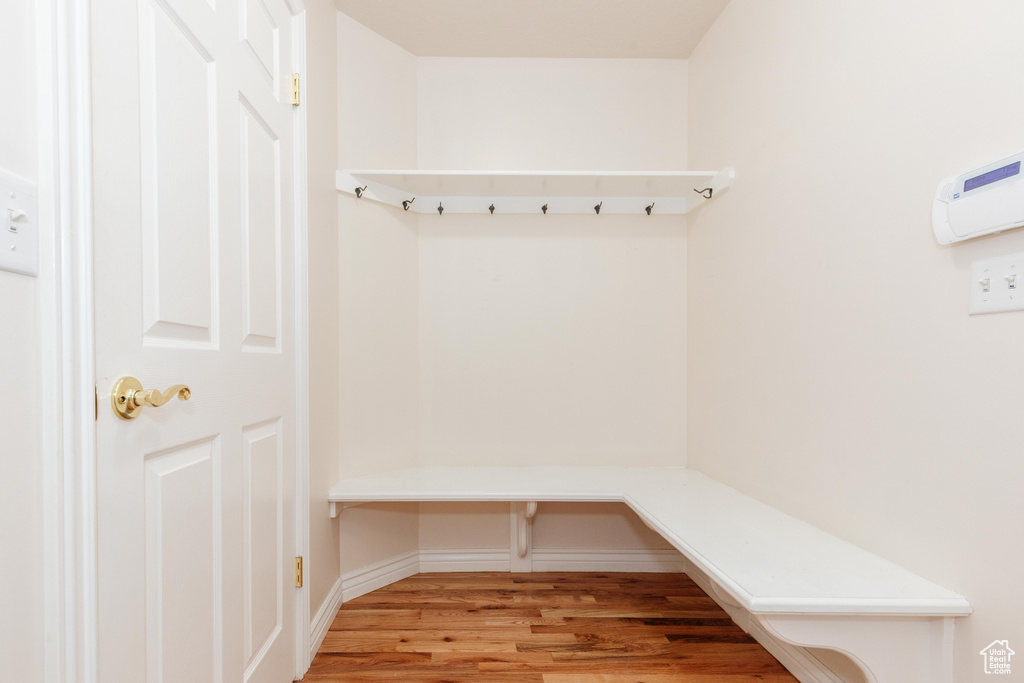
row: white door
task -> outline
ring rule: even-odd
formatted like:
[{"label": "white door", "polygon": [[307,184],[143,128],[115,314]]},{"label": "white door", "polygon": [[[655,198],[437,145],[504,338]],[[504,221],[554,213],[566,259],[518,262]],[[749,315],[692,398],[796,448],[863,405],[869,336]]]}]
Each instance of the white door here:
[{"label": "white door", "polygon": [[[294,678],[295,421],[294,272],[291,70],[292,19],[284,0],[92,0],[92,72],[93,96],[96,354],[98,386],[98,664],[102,683],[285,682]],[[119,419],[110,402],[111,386],[125,375],[137,378],[146,390],[188,385],[190,401],[172,397],[163,407],[143,407],[133,420]]]}]

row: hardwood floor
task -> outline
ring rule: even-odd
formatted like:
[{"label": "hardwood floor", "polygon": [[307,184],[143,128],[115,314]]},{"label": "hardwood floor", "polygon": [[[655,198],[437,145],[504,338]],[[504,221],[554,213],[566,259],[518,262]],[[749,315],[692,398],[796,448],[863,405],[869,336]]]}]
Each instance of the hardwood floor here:
[{"label": "hardwood floor", "polygon": [[378,681],[508,683],[788,683],[797,681],[761,646],[741,629],[685,574],[570,573],[443,573],[417,575],[350,601],[342,606],[304,680],[340,682]]}]

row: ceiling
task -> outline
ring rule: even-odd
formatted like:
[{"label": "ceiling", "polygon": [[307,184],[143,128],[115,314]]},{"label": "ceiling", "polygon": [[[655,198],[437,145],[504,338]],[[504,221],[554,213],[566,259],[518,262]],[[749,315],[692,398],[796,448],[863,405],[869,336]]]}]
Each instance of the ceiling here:
[{"label": "ceiling", "polygon": [[458,57],[635,58],[687,58],[730,0],[334,0],[339,10],[417,56]]}]

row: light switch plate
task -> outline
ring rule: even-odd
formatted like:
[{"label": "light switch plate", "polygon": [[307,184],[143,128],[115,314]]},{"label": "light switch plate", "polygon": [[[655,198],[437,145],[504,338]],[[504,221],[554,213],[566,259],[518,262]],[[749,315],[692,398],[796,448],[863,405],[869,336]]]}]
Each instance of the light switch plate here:
[{"label": "light switch plate", "polygon": [[974,314],[982,314],[1009,311],[1024,310],[1024,253],[1009,255],[971,262],[971,284],[969,313]]},{"label": "light switch plate", "polygon": [[0,168],[0,269],[31,276],[38,276],[38,245],[39,229],[37,217],[36,192],[35,184]]}]

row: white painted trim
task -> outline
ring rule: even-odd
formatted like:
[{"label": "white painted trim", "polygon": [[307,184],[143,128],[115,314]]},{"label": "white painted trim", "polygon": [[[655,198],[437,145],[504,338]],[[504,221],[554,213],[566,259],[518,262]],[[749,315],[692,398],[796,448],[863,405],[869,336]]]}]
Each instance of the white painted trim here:
[{"label": "white painted trim", "polygon": [[348,601],[400,580],[419,573],[419,551],[414,550],[347,573],[341,577],[343,601]]},{"label": "white painted trim", "polygon": [[510,552],[508,548],[496,549],[443,549],[419,550],[419,568],[421,573],[438,572],[442,573],[463,572],[510,572]]},{"label": "white painted trim", "polygon": [[616,549],[558,548],[533,548],[533,572],[573,571],[590,572],[631,572],[644,573],[667,572],[683,572],[685,564],[683,556],[675,549]]},{"label": "white painted trim", "polygon": [[[560,571],[607,572],[616,571],[645,573],[660,572],[684,572],[684,559],[675,549],[614,549],[532,548],[532,572]],[[515,552],[509,549],[444,549],[420,550],[420,571],[424,573],[431,572],[460,572],[487,571],[508,572]]]},{"label": "white painted trim", "polygon": [[[57,245],[57,222],[60,215],[59,146],[58,126],[60,117],[60,98],[57,91],[58,37],[57,23],[58,11],[55,2],[37,2],[35,6],[37,89],[37,113],[39,150],[38,194],[40,322],[42,386],[53,388],[54,395],[61,396],[63,383],[63,363],[61,343],[61,298],[59,274],[56,263]],[[65,593],[64,510],[63,459],[63,403],[56,401],[52,410],[41,411],[43,565],[44,615],[44,680],[48,683],[62,683],[67,680],[69,633],[65,619]]]},{"label": "white painted trim", "polygon": [[90,11],[89,0],[50,0],[36,3],[37,68],[40,150],[40,215],[46,214],[49,232],[41,237],[42,293],[40,301],[44,315],[41,326],[43,367],[41,379],[49,396],[58,397],[44,413],[42,449],[45,617],[45,676],[47,683],[95,683],[98,678],[97,622],[95,392],[93,307]]},{"label": "white painted trim", "polygon": [[[303,587],[295,591],[294,617],[295,633],[295,676],[300,679],[308,669],[311,659],[308,653],[319,648],[311,645],[310,598],[311,544],[309,532],[310,487],[309,476],[309,456],[310,428],[308,416],[309,372],[308,255],[307,98],[303,98],[301,105],[293,108],[294,297],[295,394],[294,399],[295,457],[295,555],[303,558]],[[306,17],[304,4],[299,0],[287,0],[292,14],[292,64],[295,73],[306,74]]]},{"label": "white painted trim", "polygon": [[309,628],[309,646],[306,653],[310,662],[318,651],[342,603],[343,591],[343,579],[339,577],[326,598],[320,606]]}]

